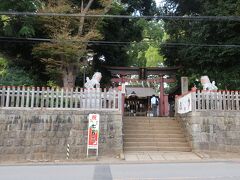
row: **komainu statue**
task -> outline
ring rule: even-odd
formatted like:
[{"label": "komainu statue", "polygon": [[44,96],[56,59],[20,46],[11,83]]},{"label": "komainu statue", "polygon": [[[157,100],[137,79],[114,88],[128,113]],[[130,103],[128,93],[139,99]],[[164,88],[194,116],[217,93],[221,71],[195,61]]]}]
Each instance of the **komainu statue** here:
[{"label": "komainu statue", "polygon": [[212,84],[210,81],[208,77],[209,76],[201,76],[201,83],[203,87],[203,90],[218,90],[218,88],[215,84],[215,81],[212,81]]},{"label": "komainu statue", "polygon": [[87,81],[84,85],[85,88],[94,88],[95,85],[97,89],[98,88],[100,87],[100,81],[102,77],[101,73],[99,72],[95,72],[94,75],[93,74],[91,81],[88,76],[86,79]]}]

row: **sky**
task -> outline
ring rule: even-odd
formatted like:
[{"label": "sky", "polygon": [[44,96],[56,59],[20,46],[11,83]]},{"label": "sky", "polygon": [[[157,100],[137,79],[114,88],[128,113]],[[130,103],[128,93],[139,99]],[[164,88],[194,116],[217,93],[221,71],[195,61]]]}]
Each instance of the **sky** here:
[{"label": "sky", "polygon": [[155,0],[156,4],[158,5],[162,3],[164,1],[162,0]]}]

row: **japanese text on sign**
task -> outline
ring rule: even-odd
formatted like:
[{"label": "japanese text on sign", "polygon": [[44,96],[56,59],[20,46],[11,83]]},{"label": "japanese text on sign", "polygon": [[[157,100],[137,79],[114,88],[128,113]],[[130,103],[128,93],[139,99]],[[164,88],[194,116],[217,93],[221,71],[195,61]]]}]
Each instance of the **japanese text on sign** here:
[{"label": "japanese text on sign", "polygon": [[88,149],[98,149],[98,145],[99,131],[99,114],[89,114],[89,118],[88,131]]}]

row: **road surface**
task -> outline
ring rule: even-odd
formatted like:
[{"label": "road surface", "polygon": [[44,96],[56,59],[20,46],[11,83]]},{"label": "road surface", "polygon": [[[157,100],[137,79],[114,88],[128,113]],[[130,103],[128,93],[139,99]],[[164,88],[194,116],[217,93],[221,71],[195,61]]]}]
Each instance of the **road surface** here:
[{"label": "road surface", "polygon": [[0,166],[0,180],[113,180],[138,180],[136,179],[145,180],[240,180],[240,162],[201,162],[199,163],[162,163],[140,164],[87,164],[43,165],[26,165],[14,166],[16,165],[8,166]]}]

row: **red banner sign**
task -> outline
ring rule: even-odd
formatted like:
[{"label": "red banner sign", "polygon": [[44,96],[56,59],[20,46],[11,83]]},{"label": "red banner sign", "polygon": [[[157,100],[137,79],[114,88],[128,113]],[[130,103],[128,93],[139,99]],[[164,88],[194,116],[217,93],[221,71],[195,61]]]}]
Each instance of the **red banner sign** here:
[{"label": "red banner sign", "polygon": [[88,149],[98,149],[98,145],[99,131],[99,121],[100,117],[99,114],[89,114],[89,118],[88,131]]}]

